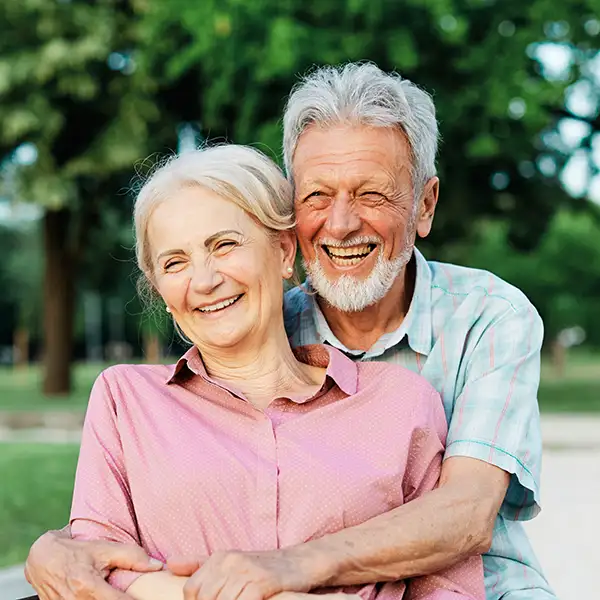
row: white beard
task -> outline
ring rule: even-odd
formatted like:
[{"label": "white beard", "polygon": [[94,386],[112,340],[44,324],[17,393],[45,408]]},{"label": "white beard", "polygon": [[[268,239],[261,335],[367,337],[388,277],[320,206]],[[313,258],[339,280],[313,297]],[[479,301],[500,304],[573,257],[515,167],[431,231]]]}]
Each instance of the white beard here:
[{"label": "white beard", "polygon": [[386,259],[380,254],[372,271],[366,279],[362,280],[345,274],[333,281],[327,277],[317,254],[314,260],[309,263],[303,263],[313,288],[325,301],[335,308],[343,312],[359,312],[383,299],[410,260],[413,252],[413,243],[406,245],[400,255],[393,259]]}]

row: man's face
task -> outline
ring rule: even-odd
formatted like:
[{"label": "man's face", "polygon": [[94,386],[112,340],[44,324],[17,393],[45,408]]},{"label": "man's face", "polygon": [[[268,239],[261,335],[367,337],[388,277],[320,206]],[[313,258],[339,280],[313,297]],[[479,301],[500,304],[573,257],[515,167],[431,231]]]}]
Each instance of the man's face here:
[{"label": "man's face", "polygon": [[403,133],[395,128],[381,128],[362,126],[339,126],[330,128],[309,127],[301,136],[293,158],[293,171],[298,240],[307,270],[314,288],[330,304],[343,311],[359,311],[381,300],[387,293],[411,257],[416,233],[423,236],[429,233],[437,192],[437,177],[427,182],[422,198],[436,197],[433,202],[413,201],[410,147]]}]

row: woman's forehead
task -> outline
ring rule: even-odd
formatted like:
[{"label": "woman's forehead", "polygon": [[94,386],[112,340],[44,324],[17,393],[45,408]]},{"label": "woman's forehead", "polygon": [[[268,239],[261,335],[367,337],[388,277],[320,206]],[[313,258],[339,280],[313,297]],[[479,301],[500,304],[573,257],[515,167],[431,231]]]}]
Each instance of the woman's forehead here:
[{"label": "woman's forehead", "polygon": [[160,203],[151,214],[148,225],[148,234],[152,245],[161,245],[176,240],[191,242],[202,242],[220,231],[231,230],[237,230],[243,233],[256,227],[255,223],[243,209],[212,191],[199,188],[185,188]]}]

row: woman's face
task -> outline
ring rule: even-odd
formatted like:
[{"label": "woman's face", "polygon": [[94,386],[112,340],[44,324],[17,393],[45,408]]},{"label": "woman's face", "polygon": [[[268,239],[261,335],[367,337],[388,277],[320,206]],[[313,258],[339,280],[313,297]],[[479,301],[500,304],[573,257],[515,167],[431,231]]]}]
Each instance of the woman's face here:
[{"label": "woman's face", "polygon": [[275,319],[282,320],[282,278],[290,276],[287,269],[293,266],[295,251],[295,238],[291,232],[281,232],[275,241],[264,228],[239,207],[210,190],[197,186],[182,189],[155,208],[149,220],[147,232],[155,286],[184,334],[201,350],[232,348],[244,342],[262,343]]}]

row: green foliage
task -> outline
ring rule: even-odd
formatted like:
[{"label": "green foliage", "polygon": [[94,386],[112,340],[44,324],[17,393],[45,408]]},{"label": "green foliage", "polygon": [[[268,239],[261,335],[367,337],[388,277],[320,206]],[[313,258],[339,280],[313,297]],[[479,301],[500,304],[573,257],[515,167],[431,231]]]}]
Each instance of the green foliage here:
[{"label": "green foliage", "polygon": [[[136,65],[134,57],[129,54],[136,43],[133,3],[116,0],[53,2],[42,0],[4,0],[0,5],[0,104],[0,149],[7,153],[24,142],[34,143],[38,154],[36,163],[23,169],[21,196],[52,210],[95,200],[86,196],[86,183],[91,178],[96,183],[116,172],[129,171],[133,162],[147,151],[148,121],[159,117],[152,99],[153,82]],[[109,67],[111,55],[116,64]]]},{"label": "green foliage", "polygon": [[[593,45],[593,35],[587,33],[582,24],[597,12],[596,0],[579,0],[558,6],[554,0],[534,0],[525,4],[519,0],[490,1],[414,0],[400,3],[389,0],[349,0],[342,3],[329,0],[317,3],[273,0],[205,0],[201,3],[174,0],[162,3],[149,3],[141,34],[147,45],[149,61],[163,85],[169,87],[174,106],[182,107],[185,89],[186,114],[193,114],[208,135],[246,143],[260,143],[278,154],[281,136],[279,125],[284,101],[297,76],[313,65],[371,58],[385,69],[395,69],[433,93],[438,110],[443,141],[439,165],[442,182],[442,199],[432,242],[438,247],[465,235],[474,219],[488,215],[510,223],[510,239],[522,248],[534,247],[557,208],[572,202],[555,179],[546,179],[532,168],[543,146],[538,137],[542,129],[554,127],[568,80],[557,82],[543,78],[540,65],[526,54],[537,43],[546,42],[548,26],[561,19],[571,24],[569,42]],[[490,180],[500,171],[508,184],[502,189],[494,189]],[[555,155],[559,166],[568,159],[564,154],[544,148]]]},{"label": "green foliage", "polygon": [[534,303],[544,319],[547,341],[553,340],[562,329],[580,325],[586,332],[588,342],[600,347],[600,325],[598,318],[600,309],[600,212],[586,213],[561,211],[554,216],[546,233],[535,251],[528,254],[519,253],[510,245],[505,224],[494,222],[484,223],[476,234],[473,243],[465,248],[460,259],[465,264],[487,269],[504,278],[525,292]]},{"label": "green foliage", "polygon": [[[0,289],[4,290],[0,301],[0,312],[4,315],[10,315],[10,319],[15,326],[24,327],[31,332],[39,331],[40,325],[40,316],[42,304],[42,252],[40,246],[40,240],[38,223],[26,223],[19,227],[9,227],[0,225],[0,255],[4,258],[0,267]],[[3,319],[0,329],[0,337],[8,341],[11,337],[12,331],[4,331],[4,326],[9,324],[7,319]]]}]

